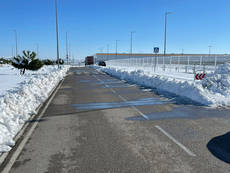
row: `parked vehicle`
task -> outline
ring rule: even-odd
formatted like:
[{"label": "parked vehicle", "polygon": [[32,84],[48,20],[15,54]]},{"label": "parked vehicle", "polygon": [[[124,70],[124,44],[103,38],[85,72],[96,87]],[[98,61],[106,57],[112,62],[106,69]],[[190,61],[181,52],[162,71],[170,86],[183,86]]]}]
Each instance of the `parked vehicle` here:
[{"label": "parked vehicle", "polygon": [[90,65],[94,64],[94,57],[92,56],[87,56],[85,59],[85,65]]},{"label": "parked vehicle", "polygon": [[106,63],[103,61],[99,61],[98,65],[101,66],[106,66]]}]

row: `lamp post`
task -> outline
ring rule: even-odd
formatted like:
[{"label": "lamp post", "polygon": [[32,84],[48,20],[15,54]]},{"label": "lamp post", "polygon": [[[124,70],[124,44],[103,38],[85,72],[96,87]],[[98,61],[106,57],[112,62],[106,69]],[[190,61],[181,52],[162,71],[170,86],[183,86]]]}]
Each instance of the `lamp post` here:
[{"label": "lamp post", "polygon": [[15,54],[16,52],[16,58],[18,54],[18,45],[17,41],[18,43],[17,38],[17,31],[15,30],[13,30],[15,34],[15,45],[16,47],[15,52],[16,50]]},{"label": "lamp post", "polygon": [[109,59],[108,60],[109,51],[109,44],[107,44],[107,62]]},{"label": "lamp post", "polygon": [[59,67],[59,45],[58,32],[58,13],[57,4],[57,0],[55,0],[55,4],[56,14],[56,37],[57,51],[57,59],[58,69]]},{"label": "lamp post", "polygon": [[211,54],[211,50],[212,46],[211,45],[207,46],[209,47],[209,57]]},{"label": "lamp post", "polygon": [[165,66],[165,62],[166,48],[166,44],[167,30],[167,16],[170,14],[172,14],[172,12],[166,12],[165,15],[165,22],[164,35],[164,51],[163,62],[163,66]]},{"label": "lamp post", "polygon": [[133,40],[133,33],[136,33],[133,31],[131,31],[131,35],[130,44],[130,51],[129,62],[129,66],[131,62],[130,55],[132,59],[132,54]]},{"label": "lamp post", "polygon": [[37,57],[39,57],[39,44],[37,42],[36,47],[37,51],[36,49],[37,52]]},{"label": "lamp post", "polygon": [[116,59],[117,57],[117,44],[118,40],[116,40],[116,51],[115,49],[116,55]]},{"label": "lamp post", "polygon": [[11,51],[12,55],[12,59],[14,56],[14,47],[13,45]]},{"label": "lamp post", "polygon": [[132,53],[133,41],[133,33],[135,33],[133,30],[131,33],[130,47],[130,53],[132,57]]},{"label": "lamp post", "polygon": [[69,61],[68,48],[68,33],[66,31],[66,54],[67,64],[69,64],[69,62],[67,61]]}]

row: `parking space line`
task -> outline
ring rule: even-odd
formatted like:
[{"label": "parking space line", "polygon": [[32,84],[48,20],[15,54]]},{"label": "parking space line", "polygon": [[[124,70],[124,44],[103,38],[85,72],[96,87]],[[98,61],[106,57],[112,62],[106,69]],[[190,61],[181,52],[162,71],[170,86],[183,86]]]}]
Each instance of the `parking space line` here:
[{"label": "parking space line", "polygon": [[[192,151],[187,148],[181,143],[178,141],[172,136],[159,126],[157,124],[155,127],[161,132],[165,135],[176,144],[181,148],[189,155],[193,157],[197,156],[192,152]],[[149,120],[148,116],[147,116],[143,113],[136,107],[134,106],[130,106],[143,117],[147,120]],[[125,102],[127,102],[127,100],[122,96],[118,94],[117,93],[114,89],[110,88],[110,89],[113,93],[118,95],[119,98]],[[96,79],[104,83],[104,81],[100,79],[99,79],[95,76],[94,76]]]},{"label": "parking space line", "polygon": [[182,144],[173,137],[163,129],[159,126],[158,125],[154,126],[159,130],[170,139],[175,143],[181,148],[189,155],[195,157],[196,155]]},{"label": "parking space line", "polygon": [[[139,109],[134,106],[130,106],[136,111],[143,117],[147,120],[149,120],[148,116],[147,116],[140,111]],[[127,102],[127,100],[123,97],[121,95],[117,95],[124,101]]]},{"label": "parking space line", "polygon": [[110,88],[113,93],[116,94],[116,91],[114,89]]},{"label": "parking space line", "polygon": [[[132,108],[137,112],[143,117],[147,120],[149,120],[148,116],[147,116],[143,113],[137,108],[135,106],[131,106],[131,108]],[[125,102],[127,102],[127,100],[125,98],[118,94],[118,97]],[[93,75],[95,78],[103,83],[104,83],[104,81],[98,78],[94,75]],[[111,88],[109,89],[115,94],[117,94],[115,90]]]},{"label": "parking space line", "polygon": [[148,116],[147,116],[140,111],[139,109],[134,106],[131,107],[136,110],[139,114],[147,120],[149,120]]}]

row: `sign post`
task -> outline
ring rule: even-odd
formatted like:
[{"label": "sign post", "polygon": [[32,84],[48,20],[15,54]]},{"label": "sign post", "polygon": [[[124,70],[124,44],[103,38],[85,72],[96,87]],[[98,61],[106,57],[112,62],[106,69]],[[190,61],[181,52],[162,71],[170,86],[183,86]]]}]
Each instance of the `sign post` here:
[{"label": "sign post", "polygon": [[154,71],[155,73],[156,69],[156,65],[158,61],[156,59],[158,58],[157,54],[159,53],[159,47],[154,47],[155,58]]}]

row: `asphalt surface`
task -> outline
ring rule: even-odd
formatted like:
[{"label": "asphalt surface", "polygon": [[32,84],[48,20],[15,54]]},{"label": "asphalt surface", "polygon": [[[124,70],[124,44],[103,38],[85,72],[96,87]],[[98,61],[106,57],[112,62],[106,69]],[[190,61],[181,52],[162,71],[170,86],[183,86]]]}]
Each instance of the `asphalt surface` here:
[{"label": "asphalt surface", "polygon": [[72,68],[45,113],[42,119],[21,153],[11,170],[12,173],[40,173],[44,172],[51,173],[73,173],[77,172],[82,173],[115,173],[120,172],[141,173],[196,173],[200,172],[205,173],[226,173],[230,172],[230,134],[229,136],[230,125],[229,110],[223,109],[212,109],[176,101],[172,99],[168,99],[155,94],[149,89],[139,87],[114,78],[90,68]]}]

